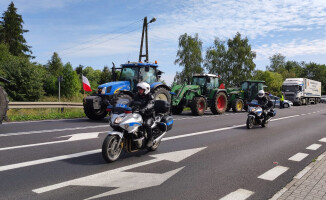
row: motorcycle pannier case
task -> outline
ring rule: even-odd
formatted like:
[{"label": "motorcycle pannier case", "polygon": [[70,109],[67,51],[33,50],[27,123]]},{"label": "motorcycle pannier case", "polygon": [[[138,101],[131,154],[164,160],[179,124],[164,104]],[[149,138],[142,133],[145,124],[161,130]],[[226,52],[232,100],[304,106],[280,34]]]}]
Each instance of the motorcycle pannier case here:
[{"label": "motorcycle pannier case", "polygon": [[162,118],[162,122],[166,123],[167,127],[167,131],[171,130],[173,125],[173,117],[171,116],[166,116]]},{"label": "motorcycle pannier case", "polygon": [[154,107],[155,113],[165,113],[169,112],[170,108],[170,104],[166,101],[160,100],[155,100]]}]

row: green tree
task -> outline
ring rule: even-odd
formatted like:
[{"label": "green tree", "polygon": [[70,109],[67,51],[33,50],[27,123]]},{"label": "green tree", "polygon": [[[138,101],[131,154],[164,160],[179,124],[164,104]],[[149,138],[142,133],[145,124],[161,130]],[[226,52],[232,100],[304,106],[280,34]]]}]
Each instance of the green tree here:
[{"label": "green tree", "polygon": [[303,69],[303,77],[306,78],[318,81],[320,81],[322,85],[322,93],[325,94],[326,92],[326,65],[317,64],[312,62],[310,63],[305,65],[305,66]]},{"label": "green tree", "polygon": [[202,49],[202,41],[198,38],[198,34],[197,34],[193,37],[185,33],[179,37],[179,46],[178,44],[179,49],[177,52],[177,57],[174,63],[184,67],[183,68],[182,73],[179,75],[182,75],[181,79],[182,81],[185,77],[186,78],[190,79],[194,73],[202,73],[203,71],[203,67],[202,69],[201,64],[203,60],[201,51]]},{"label": "green tree", "polygon": [[45,67],[47,73],[45,74],[44,85],[44,90],[46,94],[46,95],[50,95],[54,96],[58,95],[58,77],[62,75],[64,67],[60,57],[59,56],[56,52],[54,52],[51,58],[48,62],[44,67]]},{"label": "green tree", "polygon": [[12,1],[8,7],[7,11],[4,12],[0,22],[0,43],[4,43],[8,44],[10,53],[15,56],[20,56],[25,55],[23,56],[31,57],[32,52],[30,49],[31,47],[27,45],[27,43],[23,35],[25,33],[29,31],[24,29],[23,28],[23,24],[24,22],[21,15],[17,14],[17,8],[15,8],[14,4]]},{"label": "green tree", "polygon": [[101,76],[100,74],[100,79],[99,84],[101,84],[111,82],[112,78],[112,76],[111,72],[108,67],[109,66],[105,66],[102,71]]},{"label": "green tree", "polygon": [[225,42],[221,41],[217,38],[214,41],[214,46],[207,48],[204,66],[210,73],[219,74],[221,77],[221,82],[223,82],[228,86],[234,86],[240,83],[240,82],[251,78],[253,73],[256,66],[253,61],[256,57],[256,53],[251,50],[251,46],[247,38],[242,39],[240,33],[237,33],[233,39],[229,39],[227,43],[227,47],[225,46]]},{"label": "green tree", "polygon": [[278,72],[285,68],[286,63],[285,58],[286,57],[279,53],[274,54],[273,56],[269,57],[270,61],[270,65],[265,67],[267,68],[266,69],[273,72]]},{"label": "green tree", "polygon": [[40,99],[44,94],[43,87],[43,79],[45,71],[43,70],[42,66],[31,63],[26,57],[22,57],[14,56],[9,53],[9,49],[5,45],[1,44],[0,47],[0,69],[1,74],[7,79],[12,81],[4,86],[10,98],[15,101],[36,101]]},{"label": "green tree", "polygon": [[63,80],[61,83],[61,87],[62,95],[68,97],[68,98],[71,97],[76,96],[79,92],[81,88],[81,80],[80,80],[78,75],[77,75],[76,71],[74,71],[70,63],[68,61],[68,63],[64,65],[62,74],[63,78]]}]

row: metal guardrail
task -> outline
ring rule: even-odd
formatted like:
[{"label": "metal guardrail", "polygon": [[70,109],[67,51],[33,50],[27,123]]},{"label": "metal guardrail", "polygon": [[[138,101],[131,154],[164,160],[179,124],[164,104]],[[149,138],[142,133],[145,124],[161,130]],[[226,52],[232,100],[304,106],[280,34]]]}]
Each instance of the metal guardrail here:
[{"label": "metal guardrail", "polygon": [[83,103],[65,102],[9,102],[9,108],[15,109],[20,108],[26,108],[24,109],[33,108],[83,108]]}]

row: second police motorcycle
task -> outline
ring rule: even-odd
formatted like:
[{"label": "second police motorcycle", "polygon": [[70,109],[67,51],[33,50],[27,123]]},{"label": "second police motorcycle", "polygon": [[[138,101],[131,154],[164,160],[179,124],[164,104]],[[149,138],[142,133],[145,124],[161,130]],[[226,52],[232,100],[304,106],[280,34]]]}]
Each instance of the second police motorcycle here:
[{"label": "second police motorcycle", "polygon": [[172,129],[173,123],[173,117],[168,114],[170,110],[170,105],[168,102],[161,100],[156,100],[154,104],[155,115],[154,122],[152,126],[153,141],[153,145],[149,147],[147,145],[147,134],[143,125],[143,119],[139,112],[139,106],[138,102],[134,102],[134,108],[129,107],[130,99],[128,98],[125,99],[121,98],[116,102],[115,106],[108,106],[107,111],[111,112],[110,119],[110,125],[113,130],[109,131],[102,145],[102,155],[104,159],[108,162],[113,162],[117,160],[123,150],[128,153],[137,151],[142,149],[146,149],[150,151],[155,151],[159,146],[162,139],[166,133]]}]

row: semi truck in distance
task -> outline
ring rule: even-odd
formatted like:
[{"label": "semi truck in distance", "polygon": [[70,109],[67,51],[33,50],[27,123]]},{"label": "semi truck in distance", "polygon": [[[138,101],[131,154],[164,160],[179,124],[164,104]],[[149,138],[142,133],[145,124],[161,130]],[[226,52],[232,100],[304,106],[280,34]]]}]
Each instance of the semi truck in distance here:
[{"label": "semi truck in distance", "polygon": [[283,82],[282,87],[282,91],[286,100],[292,101],[294,105],[299,105],[316,104],[320,102],[321,96],[321,82],[312,80],[305,78],[288,78]]}]

